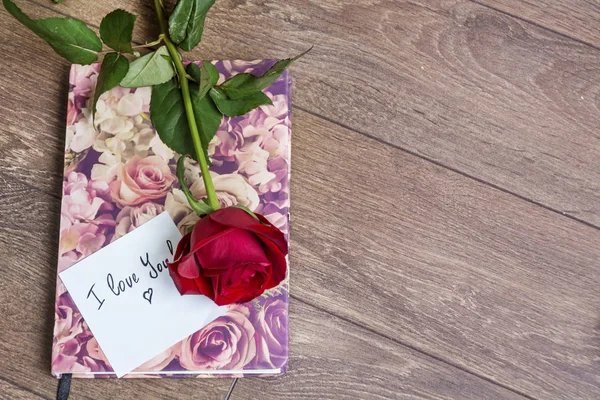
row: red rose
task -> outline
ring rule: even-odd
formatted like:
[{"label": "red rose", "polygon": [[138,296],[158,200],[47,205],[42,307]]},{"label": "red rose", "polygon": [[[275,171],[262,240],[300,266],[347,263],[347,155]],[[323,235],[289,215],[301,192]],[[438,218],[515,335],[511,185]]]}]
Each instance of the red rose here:
[{"label": "red rose", "polygon": [[286,257],[288,251],[287,242],[282,232],[266,220],[262,215],[256,214],[256,218],[240,208],[231,207],[218,210],[200,219],[195,225],[192,232],[184,236],[178,244],[173,263],[169,263],[169,272],[181,294],[202,294],[212,299],[218,305],[247,302],[261,295],[265,290],[275,287],[285,278],[287,265]]}]

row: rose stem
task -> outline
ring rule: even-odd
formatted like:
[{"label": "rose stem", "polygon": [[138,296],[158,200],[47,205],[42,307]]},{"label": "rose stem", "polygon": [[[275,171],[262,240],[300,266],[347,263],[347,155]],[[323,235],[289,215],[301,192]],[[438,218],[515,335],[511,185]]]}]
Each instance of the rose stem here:
[{"label": "rose stem", "polygon": [[206,191],[209,206],[215,210],[220,208],[204,152],[194,113],[190,94],[188,78],[180,55],[176,47],[170,38],[163,11],[161,0],[154,0],[155,9],[161,32],[164,37],[164,41],[173,63],[176,68],[185,108],[188,123],[192,138],[195,151],[200,167]]}]

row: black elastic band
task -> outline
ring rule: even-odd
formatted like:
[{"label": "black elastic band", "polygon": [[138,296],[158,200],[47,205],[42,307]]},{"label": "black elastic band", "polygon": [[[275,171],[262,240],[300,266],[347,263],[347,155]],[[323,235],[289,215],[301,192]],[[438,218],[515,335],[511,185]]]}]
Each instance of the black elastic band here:
[{"label": "black elastic band", "polygon": [[70,391],[71,381],[72,375],[70,374],[63,374],[59,381],[56,400],[68,400],[69,395]]}]

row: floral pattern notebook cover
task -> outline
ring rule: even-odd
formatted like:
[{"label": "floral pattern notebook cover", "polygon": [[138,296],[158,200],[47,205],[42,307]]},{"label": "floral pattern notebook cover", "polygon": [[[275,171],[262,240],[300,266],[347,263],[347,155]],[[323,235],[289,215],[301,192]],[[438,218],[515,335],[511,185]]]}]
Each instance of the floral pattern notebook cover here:
[{"label": "floral pattern notebook cover", "polygon": [[[117,87],[101,96],[97,105],[96,130],[92,123],[90,106],[100,64],[87,66],[73,65],[70,72],[58,265],[58,273],[138,227],[164,211],[168,212],[183,235],[199,219],[189,206],[175,176],[176,160],[180,157],[161,142],[149,119],[150,88],[129,89]],[[273,106],[263,106],[241,117],[225,117],[209,148],[214,185],[222,206],[240,204],[264,215],[289,238],[289,205],[291,110],[291,81],[286,71],[265,93],[273,100]],[[282,284],[249,303],[229,306],[226,313],[203,328],[142,365],[124,377],[193,377],[278,375],[286,372],[288,357],[288,278]],[[51,373],[59,378],[63,373],[72,373],[74,377],[115,377],[112,368],[62,282],[57,275],[56,301]],[[261,74],[276,61],[213,61],[219,71],[221,82],[235,74],[247,72]],[[199,199],[206,194],[197,164],[186,161],[186,177],[192,193]]]}]

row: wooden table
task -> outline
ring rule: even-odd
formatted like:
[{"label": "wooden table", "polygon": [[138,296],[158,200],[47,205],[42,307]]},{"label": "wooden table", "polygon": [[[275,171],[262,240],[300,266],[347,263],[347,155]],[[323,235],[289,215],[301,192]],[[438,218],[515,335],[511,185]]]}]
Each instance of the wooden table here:
[{"label": "wooden table", "polygon": [[[189,58],[244,59],[287,57],[314,45],[313,51],[292,68],[294,82],[291,352],[290,373],[278,380],[246,379],[239,381],[231,399],[309,398],[314,399],[454,398],[458,399],[599,399],[600,391],[600,1],[596,0],[285,0],[218,0],[208,19],[204,43]],[[57,382],[49,374],[68,71],[68,64],[2,9],[0,13],[0,170],[2,209],[0,220],[1,297],[0,398],[54,398]],[[73,385],[74,399],[223,398],[231,380],[159,380],[77,380]],[[150,1],[68,0],[59,5],[43,0],[18,2],[31,17],[71,15],[97,27],[103,15],[119,6],[140,15],[134,37],[138,44],[157,32]]]}]

